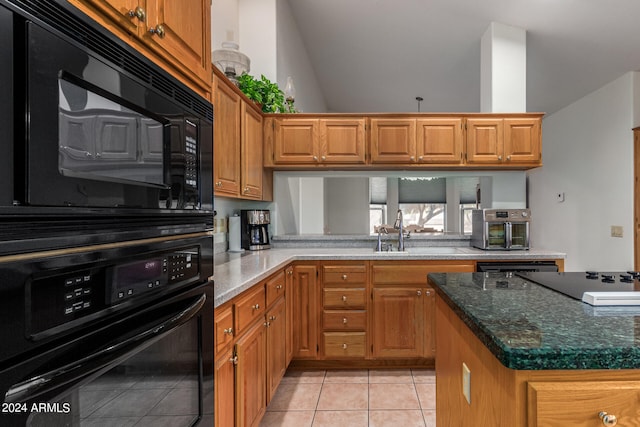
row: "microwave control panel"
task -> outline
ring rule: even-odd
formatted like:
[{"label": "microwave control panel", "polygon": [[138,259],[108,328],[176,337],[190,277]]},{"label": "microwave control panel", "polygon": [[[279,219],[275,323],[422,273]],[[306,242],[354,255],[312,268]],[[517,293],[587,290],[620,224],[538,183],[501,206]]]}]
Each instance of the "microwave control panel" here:
[{"label": "microwave control panel", "polygon": [[185,154],[185,185],[193,189],[197,189],[198,185],[198,165],[197,161],[198,157],[198,130],[197,125],[189,120],[185,120],[185,142],[184,146]]},{"label": "microwave control panel", "polygon": [[112,262],[107,265],[91,266],[73,271],[49,274],[45,277],[35,278],[26,284],[27,337],[35,338],[50,335],[90,319],[98,318],[109,313],[141,303],[174,288],[200,279],[200,259],[198,246],[180,250],[161,253],[137,259],[130,259]]}]

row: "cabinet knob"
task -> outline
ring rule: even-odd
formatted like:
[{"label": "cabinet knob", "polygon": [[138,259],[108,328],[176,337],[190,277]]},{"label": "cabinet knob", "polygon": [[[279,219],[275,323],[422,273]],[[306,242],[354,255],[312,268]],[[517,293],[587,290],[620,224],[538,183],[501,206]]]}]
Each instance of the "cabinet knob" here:
[{"label": "cabinet knob", "polygon": [[417,296],[421,296],[422,294],[422,293],[419,289],[417,292]]},{"label": "cabinet knob", "polygon": [[250,193],[250,189],[249,187],[245,187],[244,190],[244,194],[248,194]]},{"label": "cabinet knob", "polygon": [[318,157],[317,156],[313,156],[313,160],[317,162],[318,161]]},{"label": "cabinet knob", "polygon": [[431,296],[431,292],[432,291],[429,290],[425,291],[425,292],[427,296]]},{"label": "cabinet knob", "polygon": [[281,285],[277,285],[276,288],[278,290],[282,289],[284,287]]},{"label": "cabinet knob", "polygon": [[134,10],[130,10],[129,9],[128,14],[131,18],[135,17],[139,20],[144,22],[146,18],[146,14],[144,9],[142,7],[138,6]]},{"label": "cabinet knob", "polygon": [[506,157],[507,161],[510,161],[511,159],[511,155],[510,155]]},{"label": "cabinet knob", "polygon": [[321,160],[324,161],[326,160],[326,156],[321,156]]},{"label": "cabinet knob", "polygon": [[424,160],[423,159],[423,156],[419,156],[418,159],[420,161]]},{"label": "cabinet knob", "polygon": [[238,359],[237,355],[234,356],[229,359],[229,362],[235,365],[239,364],[238,363]]},{"label": "cabinet knob", "polygon": [[342,347],[343,349],[347,349],[347,344],[345,343],[343,343]]},{"label": "cabinet knob", "polygon": [[160,24],[155,27],[153,27],[149,28],[149,33],[151,33],[151,35],[157,34],[160,39],[161,37],[161,39],[165,37],[165,29],[163,25],[161,24]]},{"label": "cabinet knob", "polygon": [[348,276],[345,274],[342,275],[342,280],[347,280]]},{"label": "cabinet knob", "polygon": [[410,160],[413,161],[415,160],[415,156],[410,156]]},{"label": "cabinet knob", "polygon": [[293,271],[292,270],[288,270],[287,273],[288,275],[292,275],[293,273]]},{"label": "cabinet knob", "polygon": [[252,309],[256,310],[260,309],[260,308],[259,304],[256,304],[252,306]]},{"label": "cabinet knob", "polygon": [[270,322],[271,321],[275,321],[276,320],[276,316],[273,315],[269,317]]},{"label": "cabinet knob", "polygon": [[345,302],[347,301],[347,296],[343,295],[342,297],[342,301]]},{"label": "cabinet knob", "polygon": [[599,413],[599,416],[602,421],[604,426],[613,426],[617,425],[617,417],[614,415],[606,414],[608,413],[603,411]]},{"label": "cabinet knob", "polygon": [[223,330],[223,333],[229,335],[233,335],[233,328],[227,328]]},{"label": "cabinet knob", "polygon": [[348,321],[348,320],[345,316],[343,319],[343,324],[345,324],[346,325]]},{"label": "cabinet knob", "polygon": [[500,156],[502,155],[498,156],[498,160],[501,161],[502,161],[502,156]]}]

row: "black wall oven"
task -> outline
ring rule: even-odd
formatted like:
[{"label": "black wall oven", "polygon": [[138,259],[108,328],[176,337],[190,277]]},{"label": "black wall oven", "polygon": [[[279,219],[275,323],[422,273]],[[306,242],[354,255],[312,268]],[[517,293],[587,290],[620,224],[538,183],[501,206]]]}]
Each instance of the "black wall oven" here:
[{"label": "black wall oven", "polygon": [[0,257],[0,276],[4,280],[0,289],[0,335],[4,344],[0,347],[0,426],[26,426],[151,425],[192,426],[203,420],[202,425],[213,425],[213,284],[209,279],[213,272],[212,239],[208,232],[186,235],[11,256]]}]

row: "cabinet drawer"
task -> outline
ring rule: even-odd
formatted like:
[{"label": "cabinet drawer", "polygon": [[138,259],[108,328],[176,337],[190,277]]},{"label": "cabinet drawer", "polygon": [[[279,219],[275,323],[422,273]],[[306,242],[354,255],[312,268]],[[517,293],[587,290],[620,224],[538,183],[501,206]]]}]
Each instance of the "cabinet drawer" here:
[{"label": "cabinet drawer", "polygon": [[285,279],[284,270],[267,280],[266,285],[266,300],[267,306],[269,306],[285,293]]},{"label": "cabinet drawer", "polygon": [[323,332],[323,342],[324,356],[327,358],[362,358],[365,356],[366,334],[365,332]]},{"label": "cabinet drawer", "polygon": [[449,263],[444,262],[436,264],[406,265],[401,264],[393,265],[375,265],[372,269],[372,284],[393,284],[405,286],[411,284],[426,285],[427,281],[427,276],[429,273],[468,272],[475,272],[475,267],[473,263],[464,264],[460,263]]},{"label": "cabinet drawer", "polygon": [[236,323],[236,334],[238,334],[253,322],[253,320],[265,314],[265,288],[263,284],[250,291],[244,296],[238,299],[239,300],[235,303]]},{"label": "cabinet drawer", "polygon": [[341,285],[350,284],[362,284],[366,282],[366,265],[325,265],[323,268],[323,284],[337,284]]},{"label": "cabinet drawer", "polygon": [[366,330],[366,311],[362,310],[342,310],[338,311],[332,310],[324,310],[322,320],[323,328],[327,330]]},{"label": "cabinet drawer", "polygon": [[365,308],[365,288],[325,288],[323,291],[323,300],[324,308]]},{"label": "cabinet drawer", "polygon": [[234,337],[233,310],[231,305],[221,310],[216,310],[214,318],[215,328],[215,351],[217,355],[221,352],[233,341]]},{"label": "cabinet drawer", "polygon": [[529,417],[528,426],[588,426],[605,425],[599,416],[600,411],[617,417],[618,426],[635,426],[638,419],[640,403],[640,381],[601,381],[593,382],[582,381],[578,382],[529,382],[527,396]]}]

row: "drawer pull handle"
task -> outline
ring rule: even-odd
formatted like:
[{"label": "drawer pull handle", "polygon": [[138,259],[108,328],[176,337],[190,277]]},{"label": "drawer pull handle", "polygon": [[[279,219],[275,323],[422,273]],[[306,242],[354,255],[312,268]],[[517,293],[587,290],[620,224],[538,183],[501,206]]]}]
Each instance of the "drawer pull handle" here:
[{"label": "drawer pull handle", "polygon": [[343,324],[345,324],[346,325],[348,321],[348,320],[345,316],[343,319]]},{"label": "drawer pull handle", "polygon": [[237,355],[234,356],[229,359],[229,362],[235,365],[239,364],[238,363],[238,359]]},{"label": "drawer pull handle", "polygon": [[139,6],[137,6],[135,10],[130,10],[129,9],[128,14],[131,18],[135,17],[139,20],[141,21],[145,21],[146,15],[146,13],[144,9]]},{"label": "drawer pull handle", "polygon": [[256,304],[252,306],[252,309],[256,310],[260,309],[260,308],[259,304]]},{"label": "drawer pull handle", "polygon": [[163,25],[161,24],[160,24],[155,27],[153,27],[149,28],[149,33],[152,35],[157,34],[158,37],[162,39],[163,38],[165,37],[165,29]]},{"label": "drawer pull handle", "polygon": [[343,349],[347,349],[347,344],[345,343],[343,343],[342,347]]},{"label": "drawer pull handle", "polygon": [[342,301],[345,302],[347,301],[347,296],[343,295],[342,297]]},{"label": "drawer pull handle", "polygon": [[342,277],[343,280],[347,280],[348,276],[345,274],[343,274]]},{"label": "drawer pull handle", "polygon": [[613,426],[617,425],[617,417],[614,415],[606,414],[608,413],[603,411],[599,413],[599,416],[602,421],[604,426]]},{"label": "drawer pull handle", "polygon": [[427,296],[431,296],[431,291],[427,290],[426,293]]},{"label": "drawer pull handle", "polygon": [[223,333],[229,335],[233,335],[233,328],[227,328],[223,330]]}]

